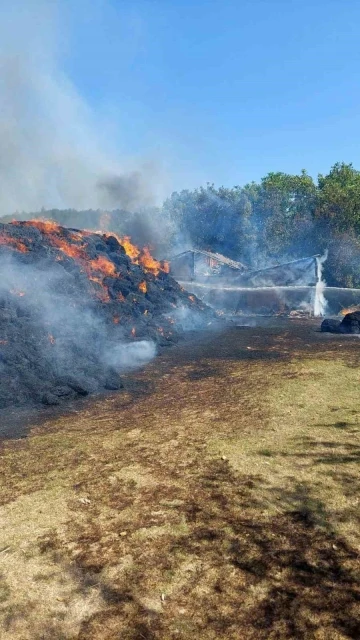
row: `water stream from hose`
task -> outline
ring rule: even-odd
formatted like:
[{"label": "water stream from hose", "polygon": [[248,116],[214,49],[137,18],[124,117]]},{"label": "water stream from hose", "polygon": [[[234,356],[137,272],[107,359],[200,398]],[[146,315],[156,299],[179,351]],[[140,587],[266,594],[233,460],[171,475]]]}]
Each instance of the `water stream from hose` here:
[{"label": "water stream from hose", "polygon": [[329,255],[327,249],[323,256],[316,257],[317,271],[317,280],[315,288],[314,305],[314,317],[323,317],[326,313],[327,302],[324,295],[324,290],[326,286],[326,283],[323,279],[323,265]]}]

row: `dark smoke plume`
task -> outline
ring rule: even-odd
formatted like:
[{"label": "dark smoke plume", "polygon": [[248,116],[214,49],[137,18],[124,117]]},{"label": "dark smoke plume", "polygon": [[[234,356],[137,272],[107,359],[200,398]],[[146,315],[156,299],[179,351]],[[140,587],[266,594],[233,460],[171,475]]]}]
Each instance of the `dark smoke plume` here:
[{"label": "dark smoke plume", "polygon": [[148,206],[152,205],[154,201],[154,197],[151,192],[149,183],[145,174],[138,171],[134,171],[127,174],[120,175],[116,175],[105,177],[97,182],[97,186],[101,195],[103,206],[110,208],[118,207],[130,211],[135,210],[139,205]]}]

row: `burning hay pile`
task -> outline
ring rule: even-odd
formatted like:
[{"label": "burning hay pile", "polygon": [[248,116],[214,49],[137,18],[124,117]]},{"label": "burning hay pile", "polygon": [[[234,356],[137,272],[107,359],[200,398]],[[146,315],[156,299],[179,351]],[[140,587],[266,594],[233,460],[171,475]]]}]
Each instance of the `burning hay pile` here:
[{"label": "burning hay pile", "polygon": [[120,238],[112,234],[103,234],[63,228],[53,222],[39,221],[28,221],[0,225],[0,252],[1,270],[0,293],[0,409],[13,404],[59,404],[62,400],[94,392],[103,388],[116,390],[123,385],[118,373],[147,361],[154,356],[158,345],[162,346],[174,343],[185,330],[206,325],[213,320],[213,313],[194,296],[187,294],[168,273],[168,263],[156,261],[146,248],[141,250],[132,244],[128,237]]}]

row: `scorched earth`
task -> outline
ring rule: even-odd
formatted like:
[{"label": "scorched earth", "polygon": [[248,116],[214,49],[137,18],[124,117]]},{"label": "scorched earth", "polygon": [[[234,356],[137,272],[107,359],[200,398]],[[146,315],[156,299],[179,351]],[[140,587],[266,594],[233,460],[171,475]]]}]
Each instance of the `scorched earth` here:
[{"label": "scorched earth", "polygon": [[50,639],[172,639],[336,639],[359,638],[359,458],[359,338],[318,332],[320,321],[276,319],[264,326],[228,328],[174,347],[136,373],[125,375],[126,391],[103,398],[80,400],[67,414],[43,420],[23,439],[3,442],[1,462],[0,595],[1,637],[5,640]]}]

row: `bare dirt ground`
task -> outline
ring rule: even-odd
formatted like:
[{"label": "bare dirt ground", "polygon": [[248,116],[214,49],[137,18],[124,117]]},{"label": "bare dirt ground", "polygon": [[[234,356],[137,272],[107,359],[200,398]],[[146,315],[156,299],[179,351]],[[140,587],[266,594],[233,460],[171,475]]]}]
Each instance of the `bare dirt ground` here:
[{"label": "bare dirt ground", "polygon": [[1,448],[0,529],[0,634],[3,640],[77,640],[265,639],[339,639],[360,637],[360,544],[359,471],[360,451],[359,338],[317,333],[317,322],[290,320],[267,326],[229,328],[222,333],[199,337],[160,356],[142,371],[128,377],[128,391],[79,404],[66,415],[43,419],[26,439],[4,441]]}]

